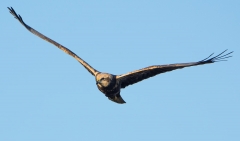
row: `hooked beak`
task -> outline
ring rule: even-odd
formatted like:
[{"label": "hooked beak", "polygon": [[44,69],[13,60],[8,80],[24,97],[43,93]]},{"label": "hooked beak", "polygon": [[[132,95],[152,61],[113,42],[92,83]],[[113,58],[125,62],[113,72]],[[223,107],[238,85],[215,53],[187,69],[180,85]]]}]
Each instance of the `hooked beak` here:
[{"label": "hooked beak", "polygon": [[100,84],[101,83],[99,79],[97,82],[96,80],[96,85]]}]

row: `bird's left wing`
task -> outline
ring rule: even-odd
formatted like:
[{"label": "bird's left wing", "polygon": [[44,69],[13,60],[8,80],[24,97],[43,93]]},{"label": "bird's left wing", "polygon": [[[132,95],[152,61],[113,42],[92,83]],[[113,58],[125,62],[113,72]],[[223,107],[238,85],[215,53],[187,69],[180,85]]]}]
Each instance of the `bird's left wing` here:
[{"label": "bird's left wing", "polygon": [[96,70],[92,67],[86,62],[78,56],[73,52],[67,48],[53,40],[47,37],[34,29],[26,24],[24,22],[21,16],[16,13],[12,7],[10,9],[8,6],[8,10],[9,9],[11,14],[28,30],[32,33],[41,38],[44,40],[53,44],[66,53],[73,57],[85,67],[91,74],[95,76],[98,72],[97,70]]},{"label": "bird's left wing", "polygon": [[174,70],[192,66],[207,64],[216,62],[221,61],[225,61],[224,59],[231,57],[232,56],[227,56],[233,52],[230,52],[226,54],[224,54],[227,50],[224,51],[215,57],[209,58],[214,54],[212,54],[208,57],[205,59],[198,62],[185,63],[181,63],[164,65],[158,65],[147,67],[142,69],[127,73],[128,74],[118,75],[116,78],[120,81],[121,85],[121,88],[124,88],[128,86],[141,81],[150,77],[152,77],[161,73],[163,73]]}]

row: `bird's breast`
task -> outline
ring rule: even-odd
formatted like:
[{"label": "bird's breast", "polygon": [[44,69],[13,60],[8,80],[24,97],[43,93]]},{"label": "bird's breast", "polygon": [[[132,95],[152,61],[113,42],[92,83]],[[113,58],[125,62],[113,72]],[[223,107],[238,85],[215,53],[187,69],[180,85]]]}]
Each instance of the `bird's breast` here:
[{"label": "bird's breast", "polygon": [[118,81],[113,81],[113,84],[111,81],[111,83],[108,87],[104,87],[97,85],[98,89],[107,96],[110,95],[114,95],[120,92],[120,85]]}]

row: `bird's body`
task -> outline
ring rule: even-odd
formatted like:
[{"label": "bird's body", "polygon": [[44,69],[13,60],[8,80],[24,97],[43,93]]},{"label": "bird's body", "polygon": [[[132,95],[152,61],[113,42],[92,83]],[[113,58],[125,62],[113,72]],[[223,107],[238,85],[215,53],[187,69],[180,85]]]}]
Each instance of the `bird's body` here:
[{"label": "bird's body", "polygon": [[121,98],[120,94],[121,84],[119,80],[119,79],[116,78],[116,75],[114,75],[107,73],[101,73],[97,74],[95,78],[96,78],[96,83],[99,90],[103,93],[111,100],[118,103],[125,103],[125,101]]},{"label": "bird's body", "polygon": [[13,8],[11,7],[12,8],[8,8],[13,16],[26,28],[31,32],[37,36],[53,44],[66,53],[73,57],[79,62],[94,76],[95,76],[96,84],[99,90],[107,97],[111,100],[115,102],[120,104],[125,103],[120,94],[121,87],[122,88],[124,88],[128,86],[136,83],[148,78],[152,77],[161,73],[163,73],[177,69],[181,69],[181,68],[200,65],[212,63],[219,61],[223,61],[227,58],[232,56],[227,56],[233,52],[231,52],[224,54],[226,50],[214,57],[210,58],[212,54],[210,56],[203,60],[197,62],[187,63],[182,63],[163,65],[157,65],[148,67],[138,70],[121,75],[115,75],[107,73],[103,73],[98,71],[92,67],[86,62],[74,53],[72,51],[51,39],[40,33],[23,22],[23,21],[20,15],[17,15]]}]

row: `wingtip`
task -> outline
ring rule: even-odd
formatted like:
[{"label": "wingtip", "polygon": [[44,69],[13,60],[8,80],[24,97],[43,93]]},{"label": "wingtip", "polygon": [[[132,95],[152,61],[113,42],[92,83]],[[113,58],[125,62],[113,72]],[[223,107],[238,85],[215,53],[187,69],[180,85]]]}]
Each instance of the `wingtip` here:
[{"label": "wingtip", "polygon": [[11,12],[15,10],[11,7],[6,7],[8,8],[10,13],[13,13]]},{"label": "wingtip", "polygon": [[228,53],[224,54],[228,49],[225,50],[219,54],[211,58],[210,58],[214,53],[211,54],[211,55],[204,59],[198,62],[202,64],[208,63],[212,63],[222,61],[226,61],[228,60],[223,60],[231,57],[233,56],[228,56],[234,52],[235,51],[232,51]]}]

